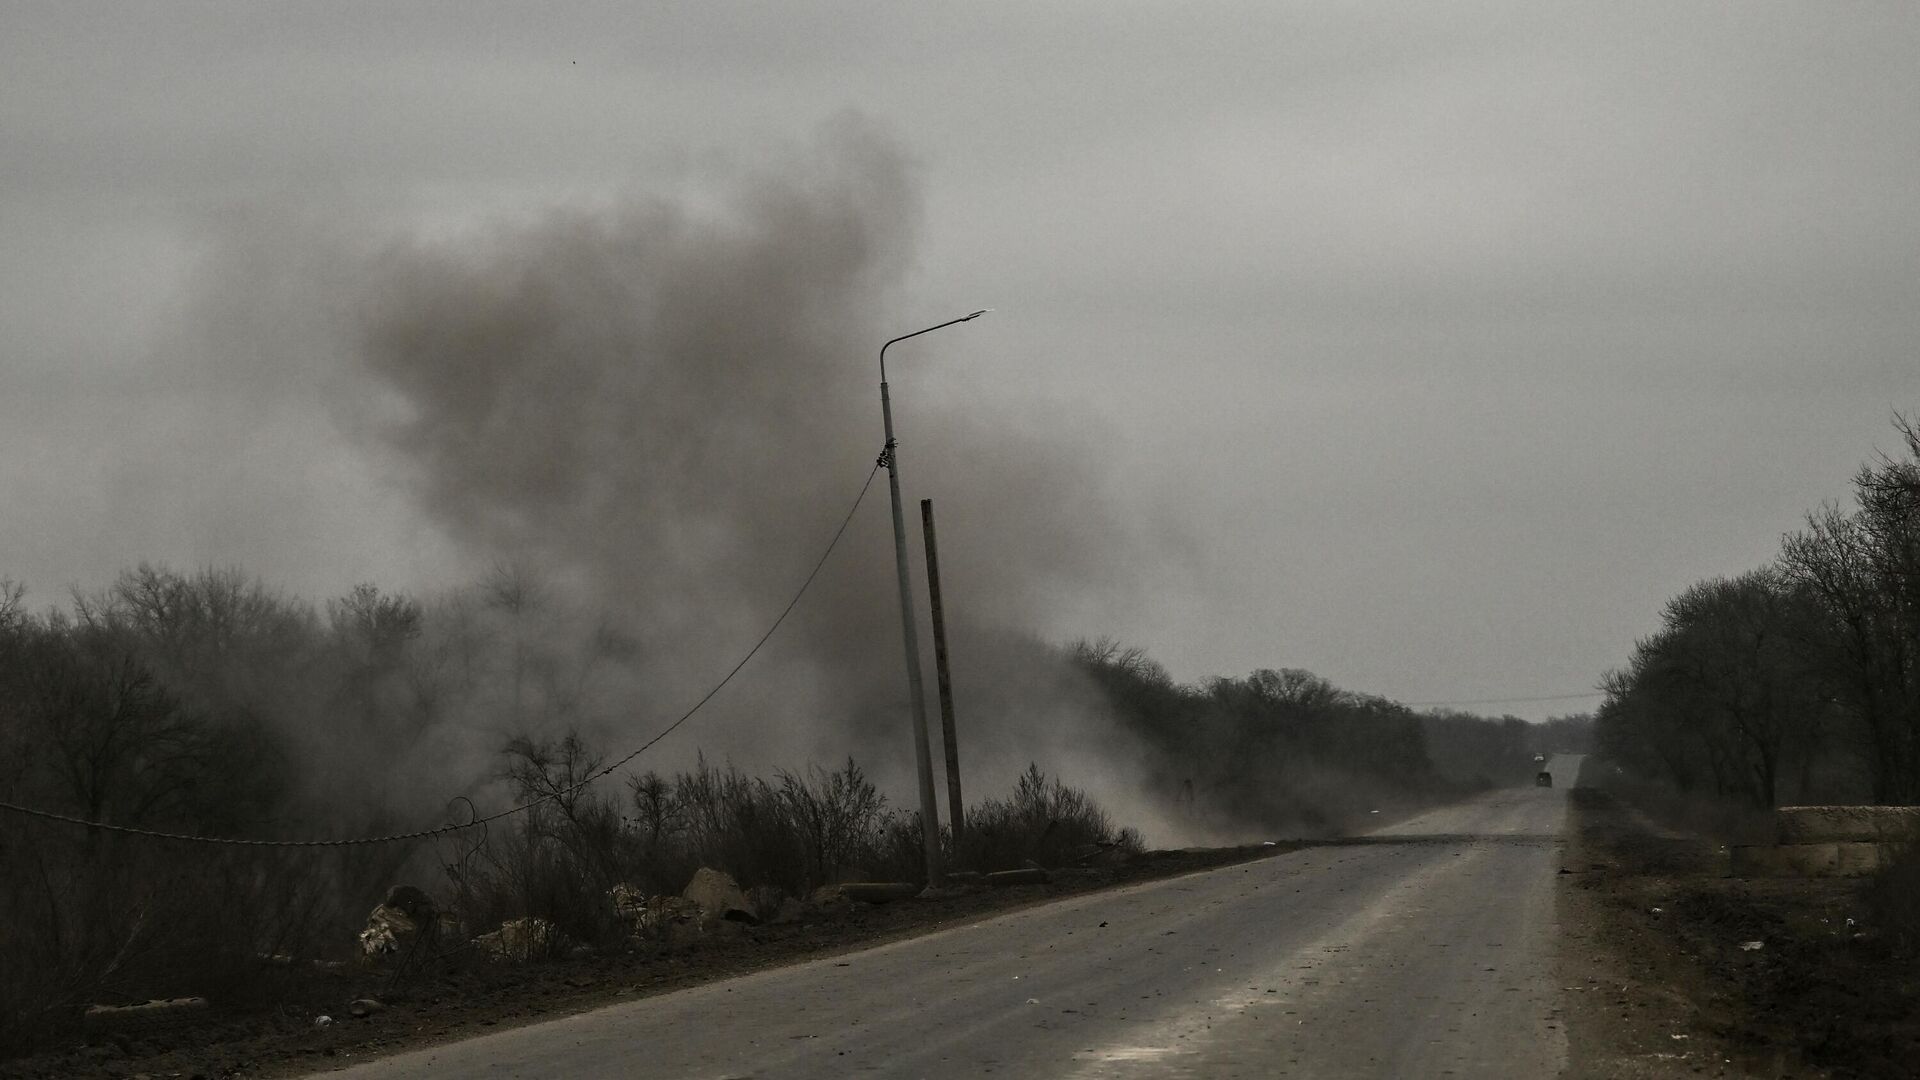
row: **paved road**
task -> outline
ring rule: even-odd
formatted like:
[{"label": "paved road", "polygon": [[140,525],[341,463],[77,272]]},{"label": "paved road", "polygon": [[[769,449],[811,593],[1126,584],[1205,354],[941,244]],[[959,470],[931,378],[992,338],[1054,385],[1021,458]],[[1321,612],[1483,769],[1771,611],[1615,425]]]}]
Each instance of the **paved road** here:
[{"label": "paved road", "polygon": [[426,1077],[1017,1077],[1550,1077],[1566,1066],[1566,1042],[1551,972],[1558,837],[1578,757],[1555,759],[1556,787],[1504,790],[1401,823],[1355,844],[1312,848],[1263,861],[1068,900],[869,950],[721,982],[364,1064],[343,1075],[386,1080]]}]

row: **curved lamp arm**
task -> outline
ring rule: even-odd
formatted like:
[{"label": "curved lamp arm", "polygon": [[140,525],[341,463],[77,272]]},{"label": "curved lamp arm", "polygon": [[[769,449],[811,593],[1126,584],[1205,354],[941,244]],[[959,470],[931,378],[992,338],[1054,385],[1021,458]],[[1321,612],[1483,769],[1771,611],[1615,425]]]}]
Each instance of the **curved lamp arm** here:
[{"label": "curved lamp arm", "polygon": [[962,322],[969,321],[994,309],[981,309],[967,315],[897,337],[886,342],[880,352],[880,368],[883,386],[886,382],[885,354],[888,347],[895,343]]}]

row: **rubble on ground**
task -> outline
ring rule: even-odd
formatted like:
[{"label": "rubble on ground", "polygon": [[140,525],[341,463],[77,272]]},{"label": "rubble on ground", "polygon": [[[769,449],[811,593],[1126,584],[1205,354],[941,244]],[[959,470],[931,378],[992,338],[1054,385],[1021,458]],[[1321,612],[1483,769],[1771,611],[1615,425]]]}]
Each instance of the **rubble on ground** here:
[{"label": "rubble on ground", "polygon": [[562,950],[566,942],[565,936],[548,920],[536,917],[526,917],[505,922],[496,930],[476,937],[473,942],[496,960],[520,962],[540,957],[551,956]]},{"label": "rubble on ground", "polygon": [[760,922],[746,894],[732,876],[714,869],[702,867],[694,875],[681,895],[698,906],[702,914],[712,918],[755,924]]},{"label": "rubble on ground", "polygon": [[124,1033],[148,1033],[187,1023],[200,1018],[209,1008],[208,998],[196,997],[151,1000],[135,1004],[116,1006],[94,1005],[86,1009],[82,1017],[83,1023],[88,1031]]},{"label": "rubble on ground", "polygon": [[366,959],[375,960],[398,954],[411,947],[421,932],[433,928],[438,920],[438,912],[430,896],[416,887],[402,884],[390,889],[385,899],[370,912],[366,926],[358,936],[360,952]]}]

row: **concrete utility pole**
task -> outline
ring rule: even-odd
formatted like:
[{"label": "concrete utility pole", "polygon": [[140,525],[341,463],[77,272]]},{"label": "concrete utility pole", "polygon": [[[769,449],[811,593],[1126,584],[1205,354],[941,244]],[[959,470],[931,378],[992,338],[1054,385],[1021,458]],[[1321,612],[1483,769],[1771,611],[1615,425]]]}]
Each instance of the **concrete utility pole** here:
[{"label": "concrete utility pole", "polygon": [[986,309],[892,339],[880,349],[881,392],[885,438],[884,460],[888,469],[900,601],[912,723],[917,760],[928,884],[937,884],[942,878],[939,828],[926,719],[923,680],[908,563],[900,485],[898,448],[894,433],[885,360],[886,350],[893,344],[986,314]]},{"label": "concrete utility pole", "polygon": [[964,827],[964,814],[958,758],[957,739],[943,603],[939,576],[937,547],[932,499],[922,499],[921,504],[936,666],[936,679],[941,719],[953,848],[957,854],[960,849]]}]

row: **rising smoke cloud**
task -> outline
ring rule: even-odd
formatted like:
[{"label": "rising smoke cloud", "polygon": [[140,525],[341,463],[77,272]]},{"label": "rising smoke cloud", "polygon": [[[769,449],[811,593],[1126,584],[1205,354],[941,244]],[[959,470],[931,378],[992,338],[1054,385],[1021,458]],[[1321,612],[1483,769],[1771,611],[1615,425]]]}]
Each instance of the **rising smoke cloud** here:
[{"label": "rising smoke cloud", "polygon": [[[618,748],[657,728],[721,674],[771,618],[817,556],[881,449],[874,360],[879,342],[897,332],[899,286],[911,269],[920,205],[912,164],[899,146],[867,121],[844,116],[768,163],[736,170],[693,201],[657,198],[589,208],[569,207],[456,235],[399,239],[338,280],[354,284],[324,306],[345,313],[349,376],[336,385],[338,413],[367,433],[423,512],[468,555],[530,573],[571,608],[611,620],[631,647],[586,721],[591,735]],[[902,451],[908,480],[919,446],[967,448],[933,492],[942,515],[943,570],[956,621],[957,681],[969,774],[995,789],[1030,758],[1119,803],[1132,771],[1089,686],[1020,634],[1045,619],[1047,598],[1089,589],[1123,590],[1119,568],[1137,559],[1131,529],[1102,510],[1097,451],[1005,418],[920,407]],[[878,478],[845,544],[774,644],[696,726],[661,749],[667,762],[700,747],[754,768],[856,755],[897,793],[909,792],[905,701],[883,476]],[[918,549],[916,502],[908,510]]]}]

